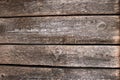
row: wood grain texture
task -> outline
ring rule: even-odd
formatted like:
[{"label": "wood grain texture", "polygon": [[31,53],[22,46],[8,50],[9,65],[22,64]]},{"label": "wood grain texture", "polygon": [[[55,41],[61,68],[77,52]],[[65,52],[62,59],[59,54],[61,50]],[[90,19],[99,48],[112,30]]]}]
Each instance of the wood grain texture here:
[{"label": "wood grain texture", "polygon": [[1,45],[0,48],[0,64],[17,64],[34,65],[42,65],[59,66],[64,66],[81,67],[120,67],[120,51],[119,53],[120,48],[117,46],[68,46],[66,45],[62,46],[58,45],[60,46],[54,45],[35,45]]},{"label": "wood grain texture", "polygon": [[0,16],[26,16],[30,15],[28,16],[35,15],[59,15],[76,14],[118,14],[120,13],[119,0],[0,0]]},{"label": "wood grain texture", "polygon": [[110,69],[71,69],[61,68],[63,69],[59,68],[37,68],[21,67],[8,67],[2,66],[4,67],[0,67],[0,79],[3,80],[120,80],[119,75],[120,77],[119,72],[120,70]]},{"label": "wood grain texture", "polygon": [[36,17],[18,18],[0,18],[0,43],[31,43],[48,44],[97,44],[116,44],[120,43],[120,21],[119,16],[61,16],[57,17]]}]

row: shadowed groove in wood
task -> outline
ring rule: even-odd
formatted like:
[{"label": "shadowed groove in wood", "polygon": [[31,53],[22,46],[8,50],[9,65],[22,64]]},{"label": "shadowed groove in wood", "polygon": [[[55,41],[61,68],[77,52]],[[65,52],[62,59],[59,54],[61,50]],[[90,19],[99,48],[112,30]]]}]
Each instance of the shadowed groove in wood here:
[{"label": "shadowed groove in wood", "polygon": [[119,44],[46,44],[34,43],[0,43],[0,45],[64,45],[62,46],[67,45],[74,46],[78,46],[82,45],[80,46],[85,45],[89,45],[96,46],[100,45],[109,46],[119,46]]},{"label": "shadowed groove in wood", "polygon": [[30,17],[52,17],[65,16],[119,16],[119,14],[67,14],[65,15],[33,15],[21,16],[0,16],[0,18],[22,18],[27,17],[25,18]]},{"label": "shadowed groove in wood", "polygon": [[11,67],[22,67],[35,68],[59,68],[63,69],[61,68],[72,69],[120,69],[120,67],[80,67],[74,66],[76,67],[72,66],[58,66],[44,65],[32,65],[18,64],[0,64],[1,68],[2,66]]}]

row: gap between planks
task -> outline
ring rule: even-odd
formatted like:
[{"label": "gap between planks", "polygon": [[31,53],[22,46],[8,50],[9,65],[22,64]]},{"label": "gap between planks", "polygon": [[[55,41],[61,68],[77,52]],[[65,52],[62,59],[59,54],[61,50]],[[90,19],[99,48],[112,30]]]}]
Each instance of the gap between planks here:
[{"label": "gap between planks", "polygon": [[83,45],[92,46],[90,45],[95,46],[120,46],[120,44],[47,44],[35,43],[0,43],[0,45],[52,45],[50,46],[55,45],[61,45],[66,46],[64,45],[75,46],[85,46]]},{"label": "gap between planks", "polygon": [[58,66],[44,65],[32,65],[18,64],[0,64],[0,66],[13,67],[22,67],[35,68],[61,68],[74,69],[120,69],[120,67],[76,67],[72,66],[74,67],[70,66]]},{"label": "gap between planks", "polygon": [[120,14],[66,14],[64,15],[32,15],[20,16],[0,16],[0,18],[17,18],[30,17],[52,17],[65,16],[119,16]]}]

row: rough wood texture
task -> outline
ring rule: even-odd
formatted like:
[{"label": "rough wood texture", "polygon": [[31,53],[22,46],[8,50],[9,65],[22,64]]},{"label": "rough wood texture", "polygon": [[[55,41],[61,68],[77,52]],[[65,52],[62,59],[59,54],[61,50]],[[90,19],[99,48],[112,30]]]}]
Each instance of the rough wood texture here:
[{"label": "rough wood texture", "polygon": [[37,68],[21,67],[6,67],[2,66],[4,67],[0,67],[0,80],[120,80],[119,76],[120,78],[119,72],[120,70],[110,69],[75,69],[55,68],[54,69],[50,68]]},{"label": "rough wood texture", "polygon": [[120,21],[119,16],[65,16],[67,17],[64,16],[60,17],[37,17],[19,18],[1,18],[0,21],[0,43],[31,43],[50,44],[83,44],[87,43],[94,44],[116,44],[120,43],[120,33],[119,35],[120,27]]},{"label": "rough wood texture", "polygon": [[63,46],[49,45],[44,46],[30,45],[1,45],[0,48],[0,64],[18,64],[35,65],[43,65],[60,66],[66,66],[83,67],[120,67],[120,59],[119,54],[120,54],[119,50],[120,48],[117,46],[65,46],[65,45]]},{"label": "rough wood texture", "polygon": [[118,14],[120,13],[119,0],[0,0],[0,16],[18,16],[39,15],[57,15],[74,14]]}]

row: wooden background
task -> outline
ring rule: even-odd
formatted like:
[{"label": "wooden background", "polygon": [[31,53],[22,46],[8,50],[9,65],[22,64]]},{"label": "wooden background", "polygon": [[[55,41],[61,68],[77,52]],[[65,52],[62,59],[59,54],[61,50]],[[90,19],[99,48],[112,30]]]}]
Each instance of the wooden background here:
[{"label": "wooden background", "polygon": [[119,47],[120,41],[120,0],[0,0],[0,80],[120,80],[120,45]]}]

